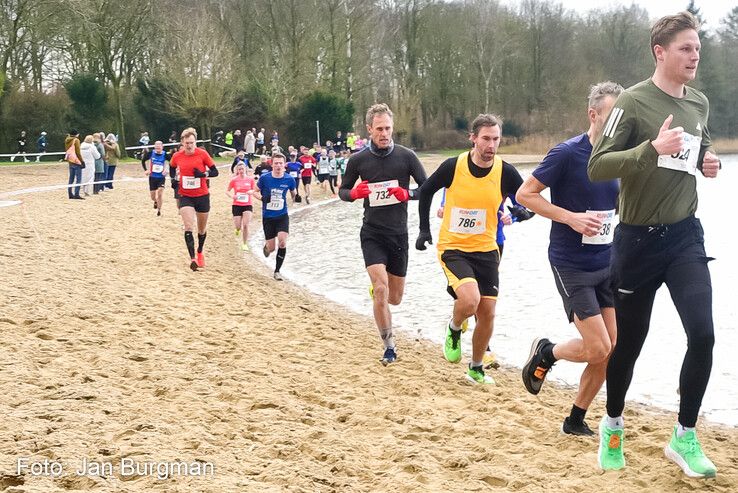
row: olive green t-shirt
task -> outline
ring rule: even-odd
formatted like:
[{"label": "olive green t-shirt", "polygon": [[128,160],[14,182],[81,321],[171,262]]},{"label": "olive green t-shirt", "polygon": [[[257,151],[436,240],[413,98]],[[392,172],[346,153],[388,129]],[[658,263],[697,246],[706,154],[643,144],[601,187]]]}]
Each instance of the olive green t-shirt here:
[{"label": "olive green t-shirt", "polygon": [[[627,224],[638,225],[673,224],[694,214],[697,208],[696,173],[701,169],[704,153],[712,147],[707,125],[709,108],[708,100],[701,92],[687,86],[683,98],[675,98],[662,91],[649,79],[630,87],[619,96],[605,124],[603,131],[592,152],[588,167],[589,178],[595,181],[621,178],[619,205],[620,221]],[[681,126],[684,130],[682,151],[674,155],[659,156],[651,143],[658,136],[660,128],[670,113],[674,116],[670,128]]]}]

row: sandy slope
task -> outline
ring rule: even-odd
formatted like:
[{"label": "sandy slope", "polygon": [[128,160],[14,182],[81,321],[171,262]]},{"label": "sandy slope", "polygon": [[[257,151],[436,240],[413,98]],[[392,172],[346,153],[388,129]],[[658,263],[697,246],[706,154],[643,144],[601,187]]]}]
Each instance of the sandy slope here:
[{"label": "sandy slope", "polygon": [[[120,184],[114,191],[83,201],[68,201],[64,191],[24,195],[22,206],[0,208],[0,331],[0,491],[376,491],[692,491],[738,491],[738,429],[699,424],[704,446],[720,469],[717,480],[688,480],[661,453],[675,416],[630,406],[627,416],[627,470],[603,475],[596,467],[596,441],[560,436],[559,423],[572,403],[572,390],[547,386],[538,398],[526,394],[515,368],[494,373],[499,385],[488,390],[463,384],[461,367],[445,363],[437,346],[400,336],[401,362],[385,369],[378,363],[379,345],[372,322],[287,283],[275,283],[256,259],[237,250],[222,177],[214,179],[213,209],[206,248],[208,268],[194,274],[188,269],[181,229],[169,188],[162,218],[156,218],[143,182]],[[154,475],[93,477],[73,474],[83,459],[115,462],[125,456],[141,461],[203,461],[215,464],[215,475],[157,480]],[[0,192],[66,181],[65,167],[0,168]],[[15,476],[16,462],[20,458],[61,460],[67,473],[62,478]],[[588,418],[593,426],[604,410],[599,400]],[[138,174],[136,165],[120,168],[120,176]]]}]

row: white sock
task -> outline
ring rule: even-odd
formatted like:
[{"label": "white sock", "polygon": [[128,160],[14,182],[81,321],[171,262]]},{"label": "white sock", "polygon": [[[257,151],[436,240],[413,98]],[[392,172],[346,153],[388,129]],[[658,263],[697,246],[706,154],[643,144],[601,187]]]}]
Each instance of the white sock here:
[{"label": "white sock", "polygon": [[473,359],[470,363],[470,367],[472,368],[482,366],[483,364],[483,362],[481,361],[473,361]]},{"label": "white sock", "polygon": [[682,425],[678,423],[677,426],[677,437],[679,438],[683,437],[684,434],[691,431],[695,431],[695,427],[685,427]]},{"label": "white sock", "polygon": [[614,429],[623,429],[624,427],[624,420],[622,416],[614,417],[606,416],[606,423],[607,427]]},{"label": "white sock", "polygon": [[449,325],[453,331],[460,331],[461,329],[461,327],[456,325],[453,320],[453,318],[451,318]]},{"label": "white sock", "polygon": [[395,342],[393,332],[391,327],[386,329],[379,329],[380,336],[382,339],[385,350],[386,349],[395,347]]}]

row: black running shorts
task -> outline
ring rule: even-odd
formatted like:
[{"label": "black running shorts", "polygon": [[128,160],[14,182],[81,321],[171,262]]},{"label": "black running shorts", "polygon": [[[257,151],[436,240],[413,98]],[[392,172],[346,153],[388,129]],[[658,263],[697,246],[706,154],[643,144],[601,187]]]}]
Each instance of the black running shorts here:
[{"label": "black running shorts", "polygon": [[253,212],[253,206],[251,205],[232,205],[232,214],[235,218],[236,217],[242,216],[244,212]]},{"label": "black running shorts", "polygon": [[610,266],[606,267],[597,271],[590,272],[555,266],[551,265],[558,291],[562,299],[565,311],[570,323],[574,321],[574,314],[581,320],[601,314],[601,308],[610,308],[614,306],[614,301],[610,278]]},{"label": "black running shorts", "polygon": [[489,252],[465,252],[458,250],[445,250],[438,255],[442,267],[448,281],[447,292],[456,299],[455,289],[468,282],[476,282],[481,296],[485,298],[496,299],[499,293],[499,276],[498,271],[500,259],[499,253],[496,249]]},{"label": "black running shorts", "polygon": [[184,207],[193,207],[197,213],[205,213],[209,212],[210,208],[210,194],[205,194],[205,195],[194,197],[181,196],[179,205],[180,209]]},{"label": "black running shorts", "polygon": [[307,185],[311,184],[312,180],[312,176],[310,175],[306,175],[308,176],[303,176],[301,177],[303,185]]},{"label": "black running shorts", "polygon": [[407,272],[408,258],[408,234],[396,234],[378,233],[374,231],[367,231],[362,227],[360,234],[360,241],[366,267],[377,264],[384,264],[388,273],[400,277],[405,277]]},{"label": "black running shorts", "polygon": [[160,188],[165,188],[165,178],[163,177],[160,178],[154,177],[149,176],[149,190],[152,191],[158,190]]},{"label": "black running shorts", "polygon": [[274,218],[262,218],[263,229],[266,241],[267,240],[277,237],[278,232],[282,232],[289,233],[289,214],[284,214]]}]

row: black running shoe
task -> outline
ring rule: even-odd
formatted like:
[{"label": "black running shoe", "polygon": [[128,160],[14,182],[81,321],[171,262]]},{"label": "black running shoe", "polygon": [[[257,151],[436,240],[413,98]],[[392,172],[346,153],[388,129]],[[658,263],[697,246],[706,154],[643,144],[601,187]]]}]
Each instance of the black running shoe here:
[{"label": "black running shoe", "polygon": [[562,433],[571,435],[580,436],[594,436],[595,434],[588,426],[583,420],[581,423],[572,423],[569,417],[566,417],[562,425],[561,429]]},{"label": "black running shoe", "polygon": [[542,349],[551,343],[547,338],[540,338],[533,341],[529,357],[522,370],[522,377],[525,387],[531,394],[536,395],[539,393],[546,376],[551,367],[544,366]]},{"label": "black running shoe", "polygon": [[192,259],[191,264],[190,262],[190,267],[192,271],[197,271],[198,269],[198,265],[195,259]]}]

